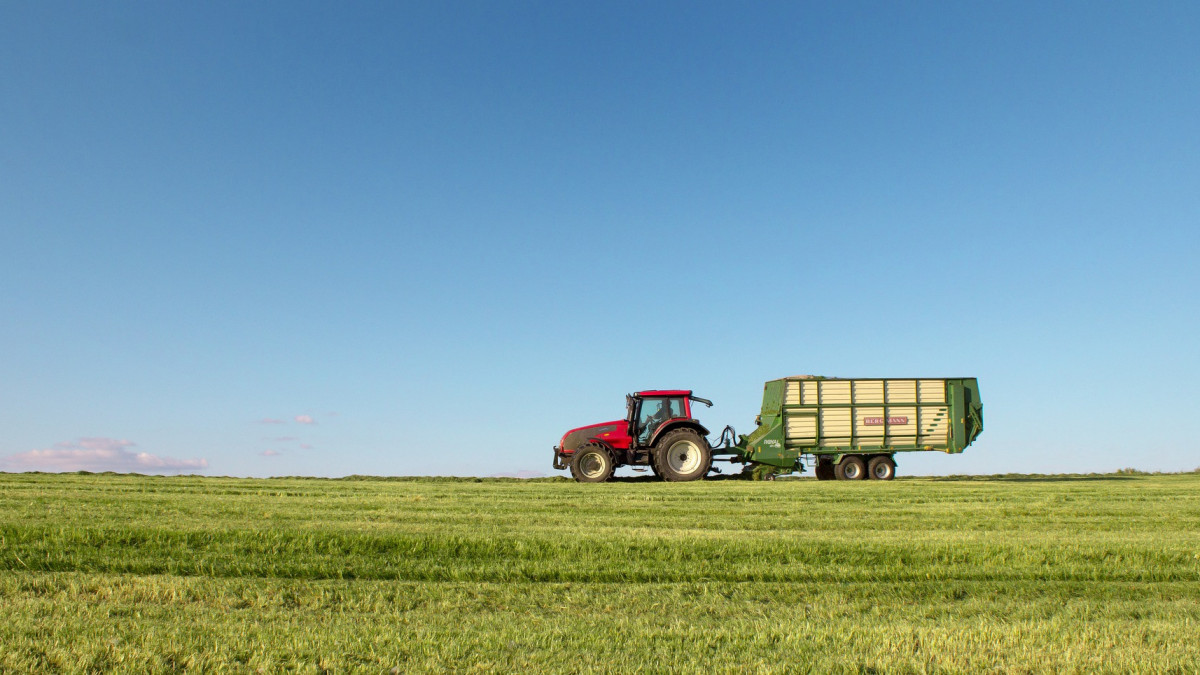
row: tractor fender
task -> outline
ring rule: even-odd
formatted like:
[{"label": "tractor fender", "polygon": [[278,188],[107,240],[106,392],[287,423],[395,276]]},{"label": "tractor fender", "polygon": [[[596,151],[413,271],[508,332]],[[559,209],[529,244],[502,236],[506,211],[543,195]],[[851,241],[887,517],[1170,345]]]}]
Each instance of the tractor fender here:
[{"label": "tractor fender", "polygon": [[[571,456],[578,450],[586,445],[593,444],[599,445],[607,449],[615,459],[620,459],[623,454],[606,441],[598,437],[592,437],[583,442],[579,443],[576,447],[568,449],[557,446],[554,448],[555,452],[555,469],[567,468]],[[557,466],[562,463],[561,467]]]},{"label": "tractor fender", "polygon": [[695,430],[703,436],[706,440],[710,433],[705,427],[695,420],[681,419],[669,420],[658,427],[649,442],[649,446],[654,446],[662,436],[671,431],[682,428],[689,428]]},{"label": "tractor fender", "polygon": [[588,439],[587,445],[595,444],[603,447],[607,449],[614,463],[615,467],[620,467],[630,463],[629,456],[629,450],[621,450],[616,448],[606,440],[596,437]]},{"label": "tractor fender", "polygon": [[616,453],[616,449],[608,442],[598,437],[594,437],[589,439],[587,444],[593,444],[600,445],[604,447],[612,453]]}]

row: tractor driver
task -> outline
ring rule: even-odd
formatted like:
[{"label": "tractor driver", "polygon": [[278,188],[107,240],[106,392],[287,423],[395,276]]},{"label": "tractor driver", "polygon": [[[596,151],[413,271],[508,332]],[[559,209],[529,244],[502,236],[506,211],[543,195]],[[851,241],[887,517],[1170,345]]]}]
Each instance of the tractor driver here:
[{"label": "tractor driver", "polygon": [[644,445],[660,425],[672,417],[670,402],[666,399],[648,399],[643,402],[642,417],[643,421],[639,441]]}]

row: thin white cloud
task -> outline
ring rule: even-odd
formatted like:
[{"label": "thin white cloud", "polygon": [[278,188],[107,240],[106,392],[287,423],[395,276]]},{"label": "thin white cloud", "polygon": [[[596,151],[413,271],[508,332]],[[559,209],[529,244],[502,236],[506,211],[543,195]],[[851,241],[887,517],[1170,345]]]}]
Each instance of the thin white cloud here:
[{"label": "thin white cloud", "polygon": [[137,473],[170,473],[191,472],[208,468],[208,462],[205,458],[179,459],[160,456],[144,452],[134,452],[128,449],[137,445],[129,440],[94,437],[77,439],[76,441],[59,443],[48,449],[39,449],[12,455],[0,460],[0,469],[8,471],[41,471],[54,472],[77,471]]},{"label": "thin white cloud", "polygon": [[313,446],[309,444],[303,443],[299,444],[300,449],[310,450],[313,449]]},{"label": "thin white cloud", "polygon": [[286,424],[285,420],[273,418],[264,418],[257,421],[258,424],[269,424],[273,425],[280,424]]},{"label": "thin white cloud", "polygon": [[269,449],[263,451],[259,454],[264,457],[272,457],[277,456],[281,454],[280,452],[276,450]]},{"label": "thin white cloud", "polygon": [[297,423],[304,424],[313,425],[317,423],[315,419],[310,415],[304,414],[296,415],[294,419]]}]

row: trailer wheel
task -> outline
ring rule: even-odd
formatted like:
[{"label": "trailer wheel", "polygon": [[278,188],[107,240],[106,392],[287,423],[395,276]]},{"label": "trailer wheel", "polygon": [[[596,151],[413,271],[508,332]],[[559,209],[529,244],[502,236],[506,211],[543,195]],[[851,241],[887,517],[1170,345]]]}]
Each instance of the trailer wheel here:
[{"label": "trailer wheel", "polygon": [[676,482],[697,480],[702,478],[710,471],[712,460],[712,452],[705,438],[692,429],[682,428],[666,433],[657,443],[652,456],[652,461],[656,472],[666,481]]},{"label": "trailer wheel", "polygon": [[818,460],[814,471],[817,479],[823,481],[832,480],[836,478],[834,466],[831,460]]},{"label": "trailer wheel", "polygon": [[865,464],[860,456],[854,455],[849,455],[844,457],[835,467],[835,473],[838,480],[860,480],[865,478],[867,473]]},{"label": "trailer wheel", "polygon": [[870,479],[885,480],[892,480],[895,476],[895,462],[888,456],[876,456],[869,461],[868,468],[868,475]]},{"label": "trailer wheel", "polygon": [[570,472],[577,482],[586,483],[596,483],[608,481],[613,474],[615,468],[613,459],[608,449],[601,445],[594,443],[583,446],[575,451],[570,463]]}]

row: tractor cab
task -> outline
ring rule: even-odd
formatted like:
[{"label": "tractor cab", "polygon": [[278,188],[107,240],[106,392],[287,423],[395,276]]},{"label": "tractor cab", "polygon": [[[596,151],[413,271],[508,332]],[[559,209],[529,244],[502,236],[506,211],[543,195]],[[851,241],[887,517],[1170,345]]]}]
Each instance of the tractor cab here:
[{"label": "tractor cab", "polygon": [[650,441],[663,425],[672,420],[692,420],[690,405],[690,391],[647,391],[627,395],[626,412],[627,433],[633,441],[632,447],[645,447],[650,445]]},{"label": "tractor cab", "polygon": [[711,406],[711,401],[693,396],[689,390],[648,390],[626,395],[626,419],[581,427],[568,431],[554,450],[554,469],[571,469],[574,477],[582,482],[600,482],[608,479],[616,468],[624,465],[649,466],[655,474],[667,480],[693,480],[704,477],[711,466],[711,451],[706,438],[708,432],[692,415],[691,402],[696,401]]}]

